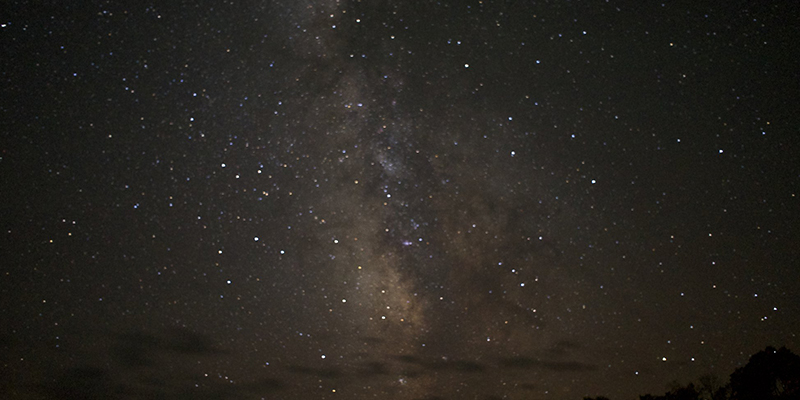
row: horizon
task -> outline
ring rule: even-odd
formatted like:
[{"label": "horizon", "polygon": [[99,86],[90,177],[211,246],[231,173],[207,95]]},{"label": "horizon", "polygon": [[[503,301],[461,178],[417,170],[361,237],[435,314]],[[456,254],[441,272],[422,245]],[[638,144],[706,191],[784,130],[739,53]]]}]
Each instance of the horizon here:
[{"label": "horizon", "polygon": [[[574,399],[602,395],[614,400],[661,393],[672,380],[684,385],[710,373],[724,379],[769,345],[800,350],[800,257],[798,125],[800,9],[788,1],[739,7],[709,4],[642,4],[515,1],[277,1],[137,4],[11,4],[0,22],[2,87],[3,262],[0,274],[0,343],[5,371],[0,390],[18,398],[55,396],[138,397],[417,399]],[[98,392],[58,392],[77,383]]]}]

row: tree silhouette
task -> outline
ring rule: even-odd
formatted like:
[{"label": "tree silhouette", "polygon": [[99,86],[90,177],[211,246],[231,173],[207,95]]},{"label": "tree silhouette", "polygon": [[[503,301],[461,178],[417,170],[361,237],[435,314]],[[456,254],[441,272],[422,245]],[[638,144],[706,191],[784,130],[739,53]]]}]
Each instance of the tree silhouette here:
[{"label": "tree silhouette", "polygon": [[671,389],[662,396],[655,396],[648,394],[639,396],[640,400],[697,400],[701,398],[700,394],[693,383],[690,383],[686,386],[680,386],[676,381],[670,384]]},{"label": "tree silhouette", "polygon": [[748,363],[731,374],[731,400],[787,400],[800,398],[800,357],[783,347],[777,350],[773,347],[767,347],[766,349],[751,356]]},{"label": "tree silhouette", "polygon": [[722,382],[719,377],[713,374],[707,374],[702,376],[698,379],[699,385],[698,384],[699,399],[704,400],[724,400],[728,399],[728,395],[729,387]]},{"label": "tree silhouette", "polygon": [[[668,385],[669,390],[663,395],[657,395],[647,394],[639,396],[639,400],[800,400],[800,357],[784,347],[779,349],[769,346],[764,350],[752,355],[746,365],[735,370],[730,376],[730,383],[726,385],[717,377],[710,374],[702,376],[698,379],[698,383],[690,383],[684,386],[675,381]],[[584,400],[608,400],[604,397],[584,397]]]},{"label": "tree silhouette", "polygon": [[699,400],[699,393],[696,389],[693,383],[689,383],[687,386],[674,389],[666,394],[666,398],[669,400]]}]

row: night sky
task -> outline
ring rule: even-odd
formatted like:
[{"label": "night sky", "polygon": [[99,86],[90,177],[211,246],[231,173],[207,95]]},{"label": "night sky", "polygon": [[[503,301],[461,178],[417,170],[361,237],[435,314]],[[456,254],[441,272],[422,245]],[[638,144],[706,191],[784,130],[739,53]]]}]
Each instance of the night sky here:
[{"label": "night sky", "polygon": [[800,350],[800,46],[800,9],[794,1],[683,3],[668,2],[287,0],[256,2],[7,2],[0,16],[2,268],[0,278],[0,390],[5,398],[338,399],[578,399],[588,395],[630,400],[711,373],[723,379],[768,344]]}]

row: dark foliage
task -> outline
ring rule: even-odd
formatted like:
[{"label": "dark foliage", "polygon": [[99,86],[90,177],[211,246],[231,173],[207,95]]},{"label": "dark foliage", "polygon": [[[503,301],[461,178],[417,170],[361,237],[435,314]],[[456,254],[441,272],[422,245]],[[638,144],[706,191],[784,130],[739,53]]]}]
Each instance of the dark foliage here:
[{"label": "dark foliage", "polygon": [[[738,368],[730,375],[730,383],[723,386],[719,379],[713,375],[706,375],[700,378],[698,384],[690,383],[684,387],[676,383],[671,385],[671,389],[663,395],[655,395],[647,394],[639,396],[639,400],[800,400],[800,357],[784,347],[777,349],[773,347],[768,347],[752,356],[744,367]],[[597,396],[596,400],[605,399]],[[594,400],[588,397],[583,400]]]},{"label": "dark foliage", "polygon": [[800,357],[784,347],[777,349],[768,346],[766,349],[753,355],[745,366],[737,369],[731,376],[731,400],[787,400],[800,398]]}]

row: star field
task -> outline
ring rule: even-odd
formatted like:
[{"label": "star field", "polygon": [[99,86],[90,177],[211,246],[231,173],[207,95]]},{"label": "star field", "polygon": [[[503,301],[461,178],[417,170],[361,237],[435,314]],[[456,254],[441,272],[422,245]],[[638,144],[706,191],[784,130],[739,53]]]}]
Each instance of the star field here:
[{"label": "star field", "polygon": [[626,400],[710,373],[725,378],[767,344],[799,350],[800,293],[798,126],[798,8],[787,1],[752,6],[509,1],[403,2],[328,0],[314,1],[36,4],[15,1],[1,18],[3,227],[0,316],[3,376],[0,391],[10,398],[577,399],[593,395]]}]

